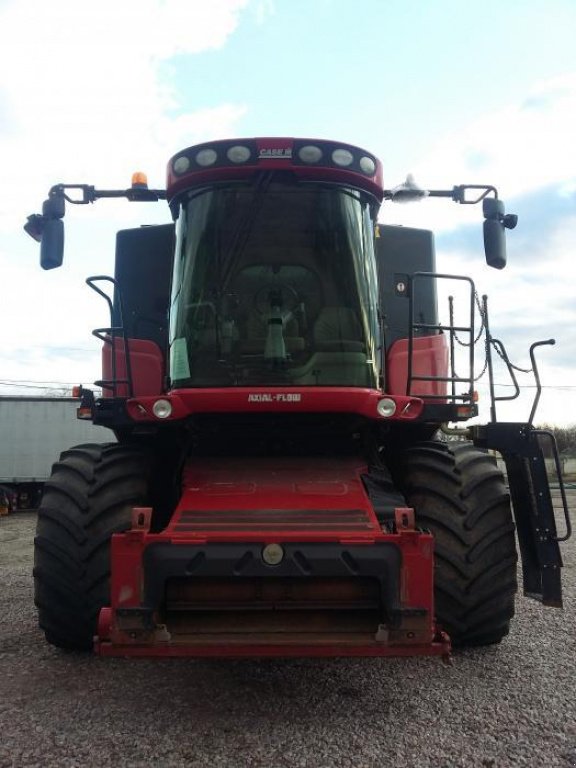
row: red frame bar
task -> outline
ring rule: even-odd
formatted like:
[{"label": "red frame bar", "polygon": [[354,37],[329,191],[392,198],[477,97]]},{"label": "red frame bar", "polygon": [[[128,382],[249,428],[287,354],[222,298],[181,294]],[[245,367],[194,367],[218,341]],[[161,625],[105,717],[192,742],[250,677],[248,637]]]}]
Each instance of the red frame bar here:
[{"label": "red frame bar", "polygon": [[[237,635],[233,643],[231,636],[223,635],[221,641],[207,643],[171,644],[166,635],[152,633],[145,643],[119,629],[115,620],[115,611],[119,608],[139,608],[143,580],[143,557],[146,547],[155,542],[169,542],[175,545],[206,543],[207,537],[182,536],[174,537],[168,531],[152,534],[147,529],[149,522],[149,510],[134,509],[133,528],[126,533],[113,535],[111,546],[112,571],[111,606],[101,610],[95,646],[96,653],[105,656],[221,657],[230,658],[267,657],[359,657],[432,655],[449,656],[450,644],[448,637],[436,628],[433,618],[433,538],[431,534],[417,531],[412,525],[400,525],[397,533],[373,532],[369,538],[342,536],[336,538],[343,544],[363,544],[368,547],[375,541],[394,543],[402,553],[401,594],[402,607],[417,607],[426,609],[427,632],[430,638],[430,643],[410,641],[410,631],[401,627],[399,631],[405,635],[405,642],[380,642],[370,636],[365,644],[328,642],[300,643],[290,644],[281,642],[266,644],[243,641]],[[291,539],[262,531],[249,535],[250,542],[266,542]],[[327,540],[329,536],[308,535],[307,540]],[[303,534],[292,534],[291,541],[302,541]],[[238,540],[238,536],[231,532],[228,541]],[[220,533],[213,539],[224,540]],[[402,514],[412,510],[397,510]],[[245,542],[247,537],[245,532],[242,536]]]},{"label": "red frame bar", "polygon": [[[220,657],[374,656],[449,655],[449,640],[434,624],[434,536],[416,529],[414,511],[410,508],[396,508],[394,532],[385,532],[377,519],[361,477],[369,470],[358,457],[324,458],[276,458],[196,459],[184,467],[181,500],[166,530],[150,534],[152,508],[133,508],[131,529],[111,539],[111,605],[101,610],[95,649],[100,655]],[[185,564],[190,554],[184,547],[198,551],[223,544],[247,545],[323,543],[363,549],[384,543],[396,547],[401,557],[399,590],[400,626],[360,628],[354,636],[336,629],[304,638],[280,632],[268,643],[261,636],[274,634],[265,629],[253,633],[253,643],[246,628],[211,632],[210,640],[176,632],[172,641],[169,623],[167,629],[143,602],[145,553],[148,546],[169,543],[172,556],[180,546]]]},{"label": "red frame bar", "polygon": [[[153,397],[137,397],[127,401],[126,406],[129,415],[134,421],[143,422],[175,421],[196,413],[260,413],[264,412],[289,413],[354,413],[373,420],[402,421],[412,421],[418,419],[422,413],[424,406],[423,398],[398,394],[391,395],[377,390],[349,387],[255,387],[175,389],[168,393]],[[157,399],[169,400],[173,410],[168,418],[158,419],[154,414],[152,408]],[[377,403],[384,398],[391,398],[396,404],[396,412],[386,419],[377,412]]]},{"label": "red frame bar", "polygon": [[108,657],[116,656],[146,658],[150,657],[175,658],[221,658],[234,659],[257,658],[307,658],[392,657],[441,656],[445,661],[450,658],[451,647],[449,637],[444,633],[439,631],[430,645],[381,646],[353,645],[348,646],[322,645],[235,645],[214,644],[190,647],[180,646],[115,646],[109,641],[97,638],[95,642],[95,650],[98,655]]}]

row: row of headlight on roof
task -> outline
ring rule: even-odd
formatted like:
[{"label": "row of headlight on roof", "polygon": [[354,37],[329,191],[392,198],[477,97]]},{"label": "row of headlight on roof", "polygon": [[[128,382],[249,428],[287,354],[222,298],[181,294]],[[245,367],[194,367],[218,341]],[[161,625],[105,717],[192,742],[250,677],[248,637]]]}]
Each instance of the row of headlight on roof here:
[{"label": "row of headlight on roof", "polygon": [[296,150],[296,156],[300,162],[310,165],[315,165],[325,160],[325,154],[328,155],[328,162],[341,168],[358,168],[368,176],[373,176],[376,172],[376,161],[368,155],[353,152],[349,149],[344,147],[322,147],[315,144],[305,144]]},{"label": "row of headlight on roof", "polygon": [[[374,176],[376,169],[376,163],[373,158],[365,154],[355,155],[350,149],[342,147],[331,148],[312,144],[307,144],[297,148],[293,157],[290,150],[261,150],[258,159],[290,159],[299,164],[314,166],[320,164],[322,160],[327,164],[346,169],[358,170],[370,177]],[[202,147],[191,155],[180,155],[173,160],[172,167],[174,174],[180,176],[185,174],[195,167],[205,169],[227,161],[232,164],[238,166],[248,163],[256,157],[256,150],[243,144],[237,144],[224,148]]]},{"label": "row of headlight on roof", "polygon": [[[332,149],[327,148],[328,157],[331,164],[343,168],[348,168],[357,165],[362,172],[369,176],[373,176],[376,171],[376,163],[374,159],[366,154],[359,157],[355,157],[354,153],[348,148],[337,147]],[[325,151],[321,146],[315,145],[305,145],[298,148],[296,154],[298,160],[305,164],[310,165],[318,164],[324,159]]]}]

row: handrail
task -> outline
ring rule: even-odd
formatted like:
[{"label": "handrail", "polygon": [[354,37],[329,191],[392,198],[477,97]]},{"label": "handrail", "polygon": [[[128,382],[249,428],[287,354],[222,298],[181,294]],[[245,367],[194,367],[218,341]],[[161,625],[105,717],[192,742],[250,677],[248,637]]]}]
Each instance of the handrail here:
[{"label": "handrail", "polygon": [[[557,536],[554,538],[558,542],[563,542],[568,540],[572,534],[572,528],[567,500],[558,451],[555,435],[551,431],[543,429],[533,429],[533,434],[548,437],[552,446],[552,453],[555,464],[556,472],[558,480],[558,484],[561,496],[566,527],[566,531],[565,535],[561,537]],[[550,342],[537,342],[533,347],[541,344],[545,344]]]},{"label": "handrail", "polygon": [[[408,367],[407,374],[406,395],[412,395],[412,384],[416,381],[426,381],[433,382],[442,381],[451,384],[450,392],[445,395],[428,395],[424,396],[427,400],[447,399],[454,403],[459,400],[463,402],[472,402],[474,382],[474,361],[475,309],[474,298],[476,294],[474,283],[472,279],[466,276],[428,272],[416,272],[412,275],[411,288],[408,295],[409,303]],[[470,287],[470,321],[468,326],[454,324],[453,297],[449,297],[450,314],[449,325],[445,325],[438,323],[429,323],[417,322],[414,316],[416,285],[419,280],[455,280],[467,282]],[[415,375],[413,371],[414,345],[414,334],[415,330],[435,330],[448,332],[450,347],[450,375],[445,377],[429,375]],[[470,334],[469,353],[469,375],[465,377],[460,377],[456,374],[454,356],[454,341],[458,332]],[[455,383],[467,383],[468,391],[460,395],[456,394]]]},{"label": "handrail", "polygon": [[[128,397],[133,397],[134,393],[133,380],[129,347],[124,324],[124,316],[123,305],[120,287],[115,278],[105,275],[96,275],[85,279],[88,286],[105,299],[108,305],[111,323],[109,328],[98,328],[93,331],[93,335],[104,343],[111,344],[112,366],[112,379],[100,382],[102,386],[108,389],[112,389],[113,397],[117,397],[117,389],[119,384],[126,384],[128,389]],[[118,334],[122,338],[126,372],[126,379],[119,379],[117,375],[116,340]],[[96,284],[98,282],[110,282],[114,288],[114,295],[117,305],[116,314],[113,302],[109,295]],[[118,317],[119,325],[115,325],[115,313]]]},{"label": "handrail", "polygon": [[546,345],[555,345],[555,339],[548,339],[535,342],[530,346],[529,352],[532,365],[532,369],[536,383],[537,390],[529,417],[528,423],[532,425],[540,398],[542,389],[534,351],[536,347]]}]

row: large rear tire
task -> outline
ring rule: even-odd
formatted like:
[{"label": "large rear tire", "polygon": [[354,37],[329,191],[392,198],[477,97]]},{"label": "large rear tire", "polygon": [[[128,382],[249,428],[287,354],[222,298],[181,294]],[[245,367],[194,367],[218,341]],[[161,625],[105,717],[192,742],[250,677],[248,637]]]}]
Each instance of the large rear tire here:
[{"label": "large rear tire", "polygon": [[60,459],[53,467],[51,477],[47,482],[39,510],[35,544],[34,576],[35,582],[35,602],[38,609],[40,626],[44,631],[48,642],[62,648],[77,650],[91,650],[100,608],[109,604],[110,586],[110,540],[112,535],[130,528],[132,507],[146,505],[148,494],[147,463],[145,454],[139,448],[117,444],[87,444],[77,446],[61,454]]},{"label": "large rear tire", "polygon": [[430,530],[435,536],[435,594],[436,618],[441,628],[448,632],[454,646],[476,646],[497,643],[509,632],[510,621],[514,614],[514,600],[517,589],[516,571],[517,555],[510,500],[502,474],[491,456],[466,443],[448,445],[437,441],[429,441],[405,450],[395,466],[395,480],[410,506],[414,508],[419,526]]}]

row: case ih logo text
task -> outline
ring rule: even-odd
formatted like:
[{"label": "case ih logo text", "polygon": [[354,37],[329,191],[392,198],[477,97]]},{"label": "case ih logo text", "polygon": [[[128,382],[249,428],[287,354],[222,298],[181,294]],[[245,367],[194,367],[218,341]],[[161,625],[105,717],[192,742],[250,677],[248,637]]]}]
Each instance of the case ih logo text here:
[{"label": "case ih logo text", "polygon": [[281,159],[290,159],[292,156],[292,148],[264,148],[259,150],[259,159],[268,159],[272,158]]},{"label": "case ih logo text", "polygon": [[287,403],[292,403],[301,402],[301,393],[259,393],[257,394],[248,394],[248,403],[274,403],[278,402]]}]

